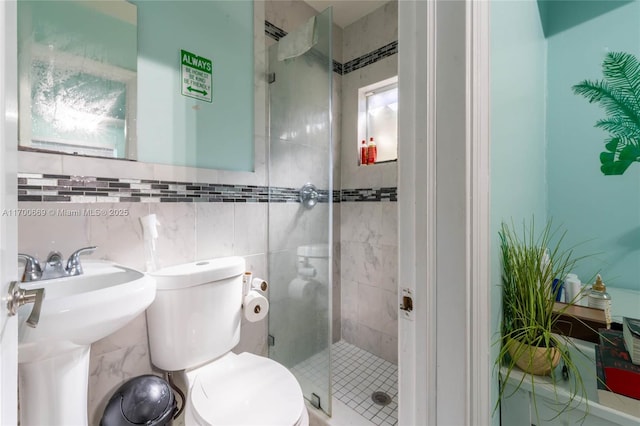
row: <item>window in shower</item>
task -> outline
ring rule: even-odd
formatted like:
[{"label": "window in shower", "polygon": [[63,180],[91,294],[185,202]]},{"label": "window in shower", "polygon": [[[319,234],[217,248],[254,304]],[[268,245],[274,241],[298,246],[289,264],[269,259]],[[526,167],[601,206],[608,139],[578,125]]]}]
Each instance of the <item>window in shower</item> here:
[{"label": "window in shower", "polygon": [[358,148],[360,165],[368,163],[363,158],[361,150],[373,140],[376,146],[377,154],[375,164],[397,160],[397,122],[398,100],[398,78],[397,76],[360,88],[358,92]]}]

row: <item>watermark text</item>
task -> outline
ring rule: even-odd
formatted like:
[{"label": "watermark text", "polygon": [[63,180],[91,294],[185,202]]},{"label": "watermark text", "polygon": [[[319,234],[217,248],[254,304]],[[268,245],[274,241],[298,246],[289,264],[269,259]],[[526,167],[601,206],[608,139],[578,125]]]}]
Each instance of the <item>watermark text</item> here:
[{"label": "watermark text", "polygon": [[129,210],[125,208],[19,208],[15,209],[3,209],[0,214],[4,217],[89,217],[104,217],[125,216],[129,216]]}]

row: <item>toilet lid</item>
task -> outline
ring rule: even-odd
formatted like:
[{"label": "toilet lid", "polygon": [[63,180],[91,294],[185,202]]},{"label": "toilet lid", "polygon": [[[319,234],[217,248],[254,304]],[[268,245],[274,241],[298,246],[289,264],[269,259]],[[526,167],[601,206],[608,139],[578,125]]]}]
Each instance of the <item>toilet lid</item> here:
[{"label": "toilet lid", "polygon": [[248,353],[237,355],[230,353],[198,370],[192,385],[190,395],[194,415],[203,423],[214,425],[295,425],[302,414],[304,403],[301,389],[297,381],[290,371],[273,360]]}]

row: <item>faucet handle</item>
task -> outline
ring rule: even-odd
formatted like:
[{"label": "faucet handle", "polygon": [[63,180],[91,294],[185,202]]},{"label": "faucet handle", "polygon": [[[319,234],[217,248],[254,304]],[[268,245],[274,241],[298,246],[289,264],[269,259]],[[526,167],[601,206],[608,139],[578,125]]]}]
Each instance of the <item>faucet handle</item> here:
[{"label": "faucet handle", "polygon": [[34,257],[30,255],[26,254],[19,253],[17,258],[25,261],[25,267],[21,281],[23,282],[34,281],[40,279],[42,275],[42,269],[38,260]]},{"label": "faucet handle", "polygon": [[83,272],[82,267],[80,261],[80,255],[93,253],[97,248],[97,246],[88,246],[90,247],[85,247],[77,250],[71,254],[67,262],[66,270],[69,275],[81,275]]},{"label": "faucet handle", "polygon": [[39,321],[43,300],[45,296],[45,289],[41,288],[26,290],[19,287],[17,282],[14,281],[10,284],[8,297],[6,298],[7,302],[8,315],[12,316],[16,314],[19,307],[28,303],[35,303],[29,316],[26,321],[27,325],[33,328],[37,326]]}]

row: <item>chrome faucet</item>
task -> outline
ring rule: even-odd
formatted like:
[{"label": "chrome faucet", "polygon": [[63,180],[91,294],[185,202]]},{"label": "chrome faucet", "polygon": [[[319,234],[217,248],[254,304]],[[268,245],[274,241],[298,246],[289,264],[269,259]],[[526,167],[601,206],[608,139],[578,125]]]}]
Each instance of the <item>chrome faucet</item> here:
[{"label": "chrome faucet", "polygon": [[89,254],[94,252],[97,246],[83,247],[71,254],[65,265],[63,263],[63,257],[61,253],[57,251],[49,253],[43,268],[35,257],[25,254],[19,254],[18,258],[25,261],[25,268],[22,278],[22,282],[44,280],[70,276],[81,275],[83,271],[80,261],[81,254]]},{"label": "chrome faucet", "polygon": [[96,250],[97,246],[91,246],[83,248],[77,250],[71,254],[67,262],[66,269],[67,273],[72,276],[77,275],[81,275],[83,272],[82,266],[80,262],[80,255],[85,254],[91,254]]},{"label": "chrome faucet", "polygon": [[41,279],[45,280],[49,279],[62,277],[67,275],[62,263],[63,259],[61,253],[57,251],[53,251],[48,254],[42,273]]},{"label": "chrome faucet", "polygon": [[23,275],[21,279],[22,282],[36,281],[41,279],[42,275],[42,269],[38,260],[34,257],[27,254],[23,254],[19,253],[17,258],[25,261],[25,266]]}]

